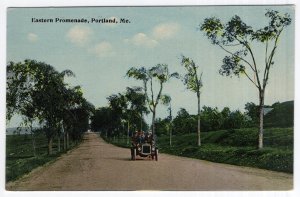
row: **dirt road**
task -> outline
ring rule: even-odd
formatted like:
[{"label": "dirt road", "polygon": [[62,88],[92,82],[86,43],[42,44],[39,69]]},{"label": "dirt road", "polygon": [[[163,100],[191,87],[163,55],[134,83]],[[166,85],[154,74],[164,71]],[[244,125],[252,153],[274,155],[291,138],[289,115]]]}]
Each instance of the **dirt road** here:
[{"label": "dirt road", "polygon": [[293,181],[292,175],[257,169],[215,163],[199,160],[180,157],[163,154],[159,154],[159,161],[142,160],[130,161],[130,150],[122,148],[116,147],[103,141],[96,133],[87,133],[84,138],[84,142],[79,147],[60,157],[57,161],[39,168],[22,178],[6,185],[6,190],[113,190],[204,190],[208,191],[227,190],[288,190],[292,189]]}]

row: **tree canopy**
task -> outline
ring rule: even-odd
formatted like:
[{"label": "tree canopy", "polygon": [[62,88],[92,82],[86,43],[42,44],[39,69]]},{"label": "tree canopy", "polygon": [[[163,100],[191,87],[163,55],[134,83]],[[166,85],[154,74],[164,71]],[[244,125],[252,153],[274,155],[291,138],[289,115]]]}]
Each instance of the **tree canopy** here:
[{"label": "tree canopy", "polygon": [[37,121],[44,126],[45,133],[48,139],[48,144],[49,148],[48,151],[51,155],[53,137],[59,133],[63,121],[66,124],[72,124],[77,121],[77,122],[83,120],[76,118],[79,109],[85,111],[85,116],[88,117],[91,110],[93,110],[93,106],[84,99],[80,86],[71,87],[63,81],[66,76],[74,76],[73,72],[69,70],[65,70],[61,72],[56,71],[51,65],[33,60],[26,60],[22,62],[17,63],[11,62],[7,65],[7,118],[9,121],[13,114],[18,114],[22,116],[25,122],[30,122]]}]

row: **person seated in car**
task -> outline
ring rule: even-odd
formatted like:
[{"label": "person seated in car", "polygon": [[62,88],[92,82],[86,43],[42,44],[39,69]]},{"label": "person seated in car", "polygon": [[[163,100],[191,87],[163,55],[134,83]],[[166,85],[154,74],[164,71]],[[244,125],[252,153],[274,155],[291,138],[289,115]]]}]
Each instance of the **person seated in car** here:
[{"label": "person seated in car", "polygon": [[143,131],[139,130],[137,134],[137,143],[144,143],[145,141],[145,136]]},{"label": "person seated in car", "polygon": [[136,146],[138,138],[138,131],[134,131],[136,132],[132,135],[132,145],[135,146]]}]

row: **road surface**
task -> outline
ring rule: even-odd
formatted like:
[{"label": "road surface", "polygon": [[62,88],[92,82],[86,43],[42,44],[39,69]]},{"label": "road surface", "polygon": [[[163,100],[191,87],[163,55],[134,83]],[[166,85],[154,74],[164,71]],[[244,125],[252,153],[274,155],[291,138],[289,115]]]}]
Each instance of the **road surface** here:
[{"label": "road surface", "polygon": [[77,148],[60,157],[54,162],[38,168],[15,182],[11,182],[6,185],[6,190],[19,191],[28,190],[32,191],[75,190],[82,190],[86,191],[93,190],[101,191],[106,190],[168,190],[219,191],[254,190],[258,191],[263,190],[291,190],[293,187],[293,176],[289,174],[281,173],[259,169],[214,163],[206,161],[163,154],[159,154],[159,161],[155,161],[144,159],[133,161],[130,160],[130,150],[114,146],[105,142],[95,133],[86,133],[84,140]]}]

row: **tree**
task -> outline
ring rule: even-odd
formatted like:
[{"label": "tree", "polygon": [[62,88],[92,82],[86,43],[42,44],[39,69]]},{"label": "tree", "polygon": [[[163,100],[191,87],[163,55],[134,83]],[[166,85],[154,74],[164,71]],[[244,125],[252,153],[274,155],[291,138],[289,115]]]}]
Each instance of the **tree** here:
[{"label": "tree", "polygon": [[201,123],[204,131],[213,131],[221,129],[224,121],[222,115],[219,111],[217,107],[214,108],[206,106],[203,106],[202,110],[201,111]]},{"label": "tree", "polygon": [[91,126],[92,130],[97,131],[101,131],[101,134],[104,134],[104,132],[107,138],[108,132],[110,129],[111,131],[112,113],[112,109],[109,107],[102,107],[97,109],[96,109],[93,114],[91,118]]},{"label": "tree", "polygon": [[34,95],[33,99],[36,105],[35,109],[39,112],[38,115],[40,122],[44,125],[45,131],[46,136],[48,140],[48,154],[51,155],[52,153],[52,144],[55,137],[58,137],[60,140],[61,121],[63,120],[62,114],[64,114],[65,109],[68,105],[65,104],[71,101],[67,100],[68,96],[65,92],[67,85],[64,81],[65,76],[75,76],[70,70],[68,70],[61,72],[56,71],[52,66],[41,62],[29,61],[29,66],[36,66],[37,68],[36,72],[32,73],[36,76],[36,83],[34,91],[33,89]]},{"label": "tree", "polygon": [[182,56],[181,66],[182,65],[186,69],[187,73],[184,75],[183,79],[183,83],[186,85],[187,89],[191,90],[192,92],[196,93],[197,97],[198,111],[197,110],[198,122],[197,128],[198,138],[198,146],[201,146],[201,140],[200,131],[201,133],[200,115],[201,111],[200,110],[200,90],[203,85],[202,80],[202,72],[200,75],[197,73],[198,69],[198,65],[197,67],[193,60],[184,56]]},{"label": "tree", "polygon": [[20,62],[18,63],[10,62],[7,67],[7,118],[8,120],[16,113],[24,117],[25,123],[29,122],[32,128],[32,121],[36,120],[45,127],[44,131],[48,140],[48,154],[52,154],[52,144],[54,136],[58,136],[61,129],[61,123],[64,119],[64,115],[69,111],[76,108],[82,104],[82,94],[79,93],[80,89],[79,87],[73,89],[68,87],[68,86],[64,81],[65,76],[75,76],[69,69],[62,72],[56,71],[52,66],[42,62],[38,62],[34,60],[25,60],[24,63]]},{"label": "tree", "polygon": [[155,122],[156,128],[156,135],[159,136],[166,136],[168,134],[169,130],[170,121],[168,117],[166,118],[156,118]]},{"label": "tree", "polygon": [[[258,147],[259,149],[263,148],[263,109],[265,96],[265,92],[269,77],[270,70],[274,65],[274,61],[273,59],[279,42],[279,38],[282,32],[291,22],[291,18],[289,14],[282,14],[277,11],[272,10],[268,10],[265,15],[265,16],[269,18],[269,24],[261,29],[255,30],[250,26],[243,22],[239,16],[235,15],[228,23],[224,24],[217,17],[206,18],[200,27],[201,31],[204,31],[207,38],[211,40],[212,44],[217,45],[229,55],[223,58],[223,64],[218,72],[222,75],[229,76],[234,75],[239,76],[242,74],[246,76],[253,85],[257,88],[259,96],[259,120]],[[256,43],[264,45],[264,49],[263,53],[265,57],[264,62],[260,64],[256,61],[260,58],[254,55],[254,48],[252,44]],[[251,72],[255,76],[251,79]],[[264,72],[259,72],[261,68]]]},{"label": "tree", "polygon": [[134,125],[135,119],[139,119],[139,127],[136,122],[135,124],[136,129],[137,128],[140,127],[140,130],[143,130],[143,122],[144,122],[143,118],[143,114],[146,113],[146,114],[149,113],[149,112],[146,105],[145,95],[142,91],[142,88],[140,87],[127,87],[126,90],[125,96],[128,104],[127,115],[127,124],[128,122],[127,129],[127,144],[129,143],[130,123],[130,118],[131,120],[131,121]]},{"label": "tree", "polygon": [[[162,94],[163,87],[165,83],[174,77],[178,78],[178,73],[174,72],[176,73],[169,74],[169,70],[167,65],[165,64],[157,64],[157,65],[149,69],[144,68],[146,67],[137,68],[133,67],[128,70],[126,75],[133,78],[137,80],[141,80],[143,82],[143,86],[144,92],[148,106],[150,110],[152,113],[152,132],[154,136],[155,134],[155,125],[156,109],[159,102],[163,101],[163,103],[164,104],[168,104],[164,101],[168,101],[167,96]],[[156,95],[155,96],[154,89],[154,82],[157,81],[158,83],[159,89]],[[150,85],[150,90],[148,90],[148,89]]]},{"label": "tree", "polygon": [[94,106],[90,103],[84,99],[83,98],[79,106],[71,110],[72,113],[74,117],[75,117],[72,126],[73,124],[73,130],[71,130],[70,135],[71,133],[71,138],[77,143],[82,139],[84,132],[88,130],[90,125],[89,124],[89,119],[94,110]]},{"label": "tree", "polygon": [[143,122],[144,122],[143,118],[143,114],[148,114],[149,112],[146,105],[146,98],[144,93],[143,92],[143,88],[139,87],[128,87],[127,86],[125,95],[129,104],[129,108],[134,112],[134,116],[139,118],[140,120],[140,124],[139,126],[142,131],[143,129]]},{"label": "tree", "polygon": [[7,97],[6,107],[7,111],[6,116],[6,120],[10,120],[12,116],[16,113],[21,115],[23,122],[20,124],[29,128],[31,135],[33,150],[33,155],[36,156],[35,137],[33,127],[33,122],[37,119],[37,115],[32,97],[34,96],[32,90],[34,86],[34,76],[28,75],[28,72],[32,71],[30,67],[26,67],[21,63],[16,63],[10,62],[7,66],[7,90],[6,99]]},{"label": "tree", "polygon": [[246,109],[245,114],[249,117],[250,117],[252,124],[257,125],[258,122],[259,124],[259,105],[258,107],[255,103],[251,102],[247,102],[245,105],[245,109],[244,107],[245,111]]},{"label": "tree", "polygon": [[127,101],[125,95],[124,95],[120,93],[116,94],[112,94],[111,96],[107,97],[107,99],[109,102],[109,106],[111,109],[111,123],[110,121],[111,126],[110,135],[114,136],[118,135],[119,136],[121,128],[122,123],[122,119],[126,119],[128,117],[126,113],[127,107]]},{"label": "tree", "polygon": [[180,108],[178,112],[177,113],[176,117],[174,118],[172,122],[174,134],[182,134],[189,133],[194,130],[196,131],[197,129],[197,125],[196,127],[197,121],[197,120],[195,116],[189,114],[184,108]]}]

